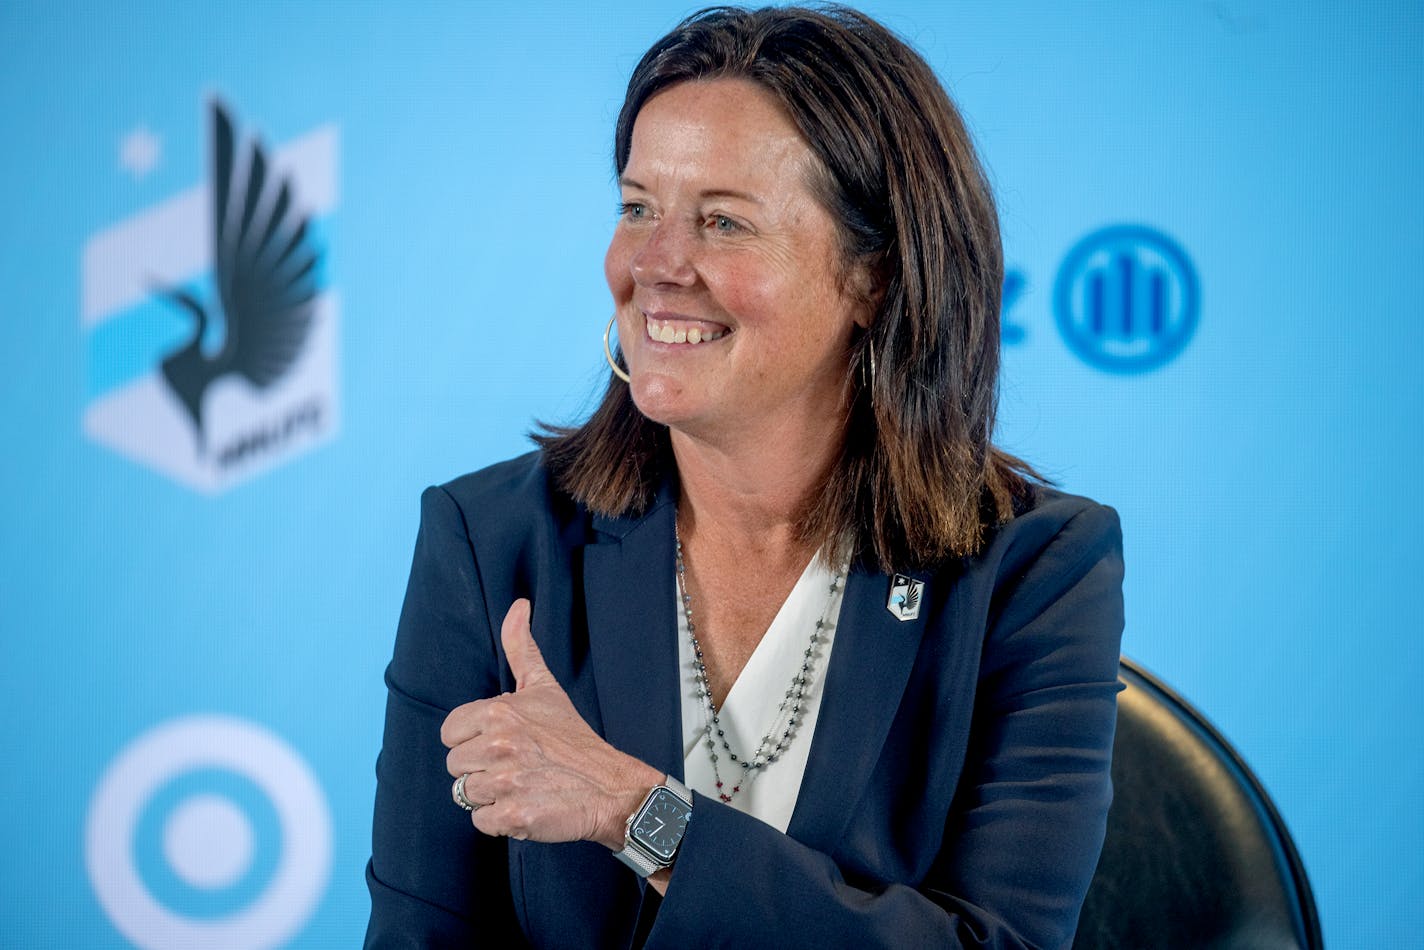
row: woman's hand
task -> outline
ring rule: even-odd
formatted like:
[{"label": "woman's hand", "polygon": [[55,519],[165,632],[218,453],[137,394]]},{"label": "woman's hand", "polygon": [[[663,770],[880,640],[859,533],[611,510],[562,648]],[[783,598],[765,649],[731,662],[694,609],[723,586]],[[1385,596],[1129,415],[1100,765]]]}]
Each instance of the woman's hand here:
[{"label": "woman's hand", "polygon": [[546,665],[530,631],[531,602],[523,598],[514,602],[502,623],[502,642],[517,684],[514,692],[456,707],[443,721],[441,740],[448,747],[447,770],[454,777],[469,773],[464,786],[466,799],[481,806],[472,811],[473,826],[485,834],[548,842],[592,840],[618,851],[623,847],[626,820],[663,776],[653,768],[609,745],[586,724]]}]

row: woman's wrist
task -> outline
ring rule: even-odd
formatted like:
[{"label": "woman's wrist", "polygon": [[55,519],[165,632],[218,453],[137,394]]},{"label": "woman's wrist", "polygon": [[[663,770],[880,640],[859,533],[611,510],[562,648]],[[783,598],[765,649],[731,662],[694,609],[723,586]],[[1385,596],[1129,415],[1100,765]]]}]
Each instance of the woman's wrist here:
[{"label": "woman's wrist", "polygon": [[611,790],[611,804],[595,839],[613,851],[621,851],[625,844],[627,820],[642,803],[651,789],[664,781],[665,774],[638,760],[630,757],[628,766]]}]

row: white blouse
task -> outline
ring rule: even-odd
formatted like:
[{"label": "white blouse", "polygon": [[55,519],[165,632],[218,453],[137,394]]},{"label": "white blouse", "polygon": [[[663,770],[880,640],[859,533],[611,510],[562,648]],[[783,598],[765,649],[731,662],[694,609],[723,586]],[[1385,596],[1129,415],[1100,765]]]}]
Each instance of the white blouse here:
[{"label": "white blouse", "polygon": [[[712,734],[718,756],[717,767],[727,794],[740,782],[741,788],[729,804],[785,833],[798,797],[817,721],[844,591],[844,578],[833,595],[828,592],[836,573],[818,556],[812,558],[718,710],[719,721]],[[686,786],[711,798],[719,795],[705,729],[709,713],[704,699],[699,696],[694,656],[679,592],[676,608],[679,633],[679,671]],[[801,701],[800,722],[789,746],[776,761],[753,773],[744,772],[739,762],[752,756],[763,736],[774,731],[779,738],[788,714],[779,707],[803,661],[816,623],[824,616],[827,622],[818,638],[810,682]],[[738,762],[732,762],[715,729],[720,727]]]}]

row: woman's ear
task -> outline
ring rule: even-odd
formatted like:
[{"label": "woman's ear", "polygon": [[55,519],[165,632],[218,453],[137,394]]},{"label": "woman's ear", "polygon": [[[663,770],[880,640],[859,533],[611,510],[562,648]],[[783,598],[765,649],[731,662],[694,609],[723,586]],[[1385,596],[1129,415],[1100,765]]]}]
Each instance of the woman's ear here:
[{"label": "woman's ear", "polygon": [[885,285],[881,277],[879,268],[873,260],[866,258],[852,265],[848,277],[848,285],[851,292],[862,306],[856,308],[855,323],[862,329],[869,329],[875,314],[882,304],[885,291]]}]

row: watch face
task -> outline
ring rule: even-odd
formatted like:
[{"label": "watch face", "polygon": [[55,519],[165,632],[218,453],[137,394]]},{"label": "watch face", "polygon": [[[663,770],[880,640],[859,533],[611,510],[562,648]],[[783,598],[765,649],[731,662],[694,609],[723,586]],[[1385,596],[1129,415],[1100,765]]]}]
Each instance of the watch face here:
[{"label": "watch face", "polygon": [[657,788],[638,815],[631,830],[631,836],[662,861],[671,861],[685,832],[690,813],[690,807],[667,788]]}]

